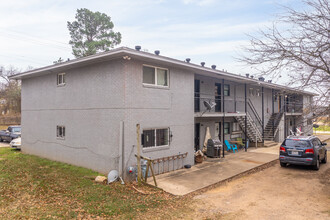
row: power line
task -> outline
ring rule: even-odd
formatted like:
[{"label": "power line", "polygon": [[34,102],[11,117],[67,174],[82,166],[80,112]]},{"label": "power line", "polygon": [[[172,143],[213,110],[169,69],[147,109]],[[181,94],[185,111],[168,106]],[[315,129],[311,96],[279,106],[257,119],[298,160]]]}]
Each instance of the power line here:
[{"label": "power line", "polygon": [[61,46],[66,46],[69,44],[67,43],[55,40],[43,39],[39,37],[33,36],[22,32],[10,30],[11,29],[0,28],[0,32],[4,32],[4,31],[8,32],[12,32],[12,34],[13,34],[25,37],[32,38],[39,40],[42,39],[40,40],[51,42],[49,43],[61,44]]},{"label": "power line", "polygon": [[[9,39],[13,39],[25,42],[26,43],[32,43],[44,46],[50,46],[59,50],[66,51],[70,51],[68,50],[72,51],[69,48],[62,46],[54,44],[52,44],[40,41],[41,40],[37,40],[26,38],[24,40],[24,37],[15,36],[15,35],[10,36],[10,33],[9,36],[1,35],[0,36],[1,37]],[[6,33],[4,34],[9,34],[7,33]],[[1,30],[0,32],[1,34]]]},{"label": "power line", "polygon": [[1,55],[0,53],[0,56],[10,58],[18,59],[27,61],[40,65],[50,65],[49,63],[45,64],[47,63],[42,63],[38,61],[36,61],[33,59],[27,58],[23,56],[16,56],[16,57],[5,55]]}]

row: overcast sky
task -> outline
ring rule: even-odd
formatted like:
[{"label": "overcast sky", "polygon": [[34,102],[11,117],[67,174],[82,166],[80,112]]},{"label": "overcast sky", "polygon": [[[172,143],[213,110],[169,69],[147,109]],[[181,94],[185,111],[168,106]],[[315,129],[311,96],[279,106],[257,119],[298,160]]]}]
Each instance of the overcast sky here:
[{"label": "overcast sky", "polygon": [[277,14],[284,10],[278,5],[293,6],[297,8],[302,7],[301,1],[294,0],[166,0],[32,0],[0,0],[0,67],[12,65],[24,70],[29,66],[38,67],[49,65],[60,57],[64,59],[73,59],[69,43],[70,37],[67,27],[67,21],[74,21],[77,8],[87,8],[93,11],[99,11],[110,16],[115,26],[114,31],[122,33],[122,42],[120,46],[127,46],[132,48],[136,45],[140,45],[150,52],[160,50],[162,55],[182,60],[189,57],[193,63],[206,62],[206,66],[217,65],[217,69],[224,69],[231,73],[244,74],[251,71],[248,67],[242,66],[233,59],[240,51],[241,46],[249,43],[246,34],[255,34],[257,30],[271,24]]}]

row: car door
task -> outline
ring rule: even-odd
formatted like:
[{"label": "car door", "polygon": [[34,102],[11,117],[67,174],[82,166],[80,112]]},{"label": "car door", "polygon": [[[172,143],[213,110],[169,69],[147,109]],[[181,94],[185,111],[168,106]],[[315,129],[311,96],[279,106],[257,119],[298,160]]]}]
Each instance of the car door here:
[{"label": "car door", "polygon": [[10,127],[8,127],[8,130],[6,130],[4,138],[4,140],[9,141],[10,137],[10,135],[12,128]]}]

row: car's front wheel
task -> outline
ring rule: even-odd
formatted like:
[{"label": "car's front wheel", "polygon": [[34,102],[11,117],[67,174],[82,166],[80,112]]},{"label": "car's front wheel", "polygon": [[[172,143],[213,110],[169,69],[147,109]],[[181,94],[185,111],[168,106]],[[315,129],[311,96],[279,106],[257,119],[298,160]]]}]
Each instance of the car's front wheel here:
[{"label": "car's front wheel", "polygon": [[315,165],[313,166],[314,170],[319,170],[320,166],[320,162],[319,158],[318,158]]},{"label": "car's front wheel", "polygon": [[327,152],[325,152],[325,155],[323,161],[322,159],[322,163],[327,163]]}]

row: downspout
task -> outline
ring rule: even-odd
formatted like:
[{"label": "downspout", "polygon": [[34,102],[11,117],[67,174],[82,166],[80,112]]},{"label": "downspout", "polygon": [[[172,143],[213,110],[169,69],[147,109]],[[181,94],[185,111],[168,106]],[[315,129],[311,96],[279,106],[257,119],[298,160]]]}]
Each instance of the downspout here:
[{"label": "downspout", "polygon": [[120,136],[119,143],[119,173],[122,178],[123,176],[125,180],[124,173],[125,175],[124,168],[125,170],[124,166],[125,162],[124,164],[124,158],[125,160],[124,155],[124,121],[120,121],[120,125],[119,138]]},{"label": "downspout", "polygon": [[247,87],[246,83],[244,84],[245,88],[245,151],[247,151],[247,137],[248,139],[247,132]]},{"label": "downspout", "polygon": [[224,78],[222,81],[221,95],[222,99],[222,113],[223,111],[222,125],[223,141],[223,159],[225,156],[224,150],[225,148],[225,130],[224,125],[225,119],[224,121],[225,117],[225,108],[224,104],[225,106],[224,93]]}]

